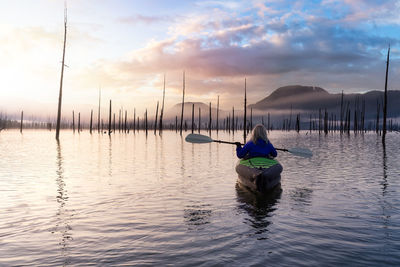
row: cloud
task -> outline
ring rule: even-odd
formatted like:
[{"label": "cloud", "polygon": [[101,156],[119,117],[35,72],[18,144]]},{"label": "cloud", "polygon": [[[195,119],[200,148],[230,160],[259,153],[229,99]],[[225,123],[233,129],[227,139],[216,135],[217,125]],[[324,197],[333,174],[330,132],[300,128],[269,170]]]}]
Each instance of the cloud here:
[{"label": "cloud", "polygon": [[38,46],[39,44],[48,45],[54,45],[59,39],[55,32],[48,31],[41,27],[29,27],[23,28],[3,27],[2,32],[0,35],[0,43],[3,49],[18,49],[22,51],[27,51],[31,50],[34,46]]},{"label": "cloud", "polygon": [[[59,27],[58,29],[47,29],[41,26],[20,27],[6,26],[1,27],[0,43],[3,47],[9,47],[10,49],[24,51],[28,52],[36,47],[40,47],[45,46],[53,47],[57,46],[62,42],[63,34],[63,28]],[[102,40],[93,36],[87,32],[82,31],[75,27],[68,27],[68,42],[84,42],[97,43],[102,41]]]},{"label": "cloud", "polygon": [[236,9],[237,9],[244,5],[239,1],[201,1],[196,3],[198,6],[205,7],[216,7],[233,10]]},{"label": "cloud", "polygon": [[[179,20],[170,21],[168,39],[150,41],[146,47],[132,51],[127,59],[120,61],[105,61],[101,63],[106,67],[90,70],[93,76],[100,75],[107,78],[110,85],[121,86],[129,84],[128,88],[146,87],[146,82],[165,72],[169,75],[169,89],[178,94],[181,87],[181,74],[184,69],[187,73],[188,91],[194,97],[213,97],[220,94],[239,103],[238,97],[243,93],[243,79],[247,77],[254,97],[266,94],[277,87],[292,84],[316,85],[333,90],[344,90],[380,89],[381,75],[384,68],[384,52],[389,41],[394,48],[400,44],[398,37],[386,37],[371,31],[372,26],[380,28],[381,24],[396,20],[390,11],[387,19],[380,11],[376,11],[377,6],[374,2],[358,1],[359,5],[351,1],[327,1],[322,1],[322,6],[313,6],[301,1],[296,2],[298,11],[294,12],[289,8],[283,9],[280,1],[254,2],[252,13],[247,9],[245,14],[232,16],[229,12],[219,9],[204,13],[183,17]],[[399,8],[392,0],[384,5],[384,9]],[[161,89],[161,80],[156,80],[155,85]],[[371,12],[374,24],[366,15]],[[400,87],[398,79],[394,78],[395,86]],[[212,1],[203,5],[220,5]],[[340,9],[335,13],[333,8],[339,5]],[[399,29],[399,25],[393,25],[394,29]],[[398,73],[398,68],[394,67],[394,73]],[[394,63],[399,61],[394,57]],[[149,24],[153,21],[150,17]]]},{"label": "cloud", "polygon": [[321,6],[329,10],[335,10],[337,14],[336,16],[340,17],[340,21],[336,22],[346,23],[348,26],[350,22],[351,23],[357,26],[361,23],[372,23],[389,24],[394,23],[398,24],[400,20],[398,15],[400,11],[400,5],[399,1],[395,0],[384,1],[364,0],[325,0],[321,2]]},{"label": "cloud", "polygon": [[138,14],[135,15],[127,17],[119,18],[118,21],[122,23],[133,24],[145,24],[150,25],[148,24],[167,23],[172,22],[176,20],[176,17],[164,16],[146,16]]},{"label": "cloud", "polygon": [[[173,39],[154,42],[144,49],[134,52],[130,61],[117,63],[119,70],[129,70],[135,73],[140,72],[158,72],[165,70],[191,69],[201,77],[271,74],[295,71],[305,68],[316,72],[326,69],[332,71],[333,66],[337,66],[337,71],[343,71],[345,66],[349,64],[364,64],[371,60],[378,59],[380,55],[376,54],[385,40],[381,38],[370,38],[362,32],[352,31],[339,31],[332,27],[319,28],[311,27],[296,31],[292,30],[283,34],[271,34],[261,41],[258,34],[266,34],[264,27],[255,27],[251,25],[244,26],[215,32],[203,38],[190,38],[182,40]],[[356,35],[358,40],[353,40],[352,35]],[[368,52],[364,50],[366,46],[370,47]]]}]

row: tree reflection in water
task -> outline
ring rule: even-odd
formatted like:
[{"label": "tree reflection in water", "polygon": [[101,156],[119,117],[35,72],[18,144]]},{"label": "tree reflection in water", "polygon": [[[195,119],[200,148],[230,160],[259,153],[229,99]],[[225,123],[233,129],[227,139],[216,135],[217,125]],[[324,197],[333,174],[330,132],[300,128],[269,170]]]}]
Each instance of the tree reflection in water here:
[{"label": "tree reflection in water", "polygon": [[191,205],[187,205],[184,210],[184,219],[190,230],[196,229],[200,229],[205,225],[209,224],[212,214],[211,205],[207,204],[195,204]]},{"label": "tree reflection in water", "polygon": [[383,162],[382,160],[383,168],[383,178],[381,182],[382,190],[382,197],[381,202],[382,210],[383,228],[382,228],[384,232],[385,240],[389,241],[390,239],[390,234],[389,230],[391,222],[390,223],[391,213],[391,206],[390,202],[386,199],[386,196],[388,192],[388,188],[389,184],[388,181],[388,177],[387,170],[388,172],[387,163],[387,157],[386,144],[384,140],[382,143],[382,156]]},{"label": "tree reflection in water", "polygon": [[56,198],[59,205],[56,215],[56,223],[54,231],[51,233],[57,233],[61,234],[61,240],[59,244],[61,248],[61,256],[63,260],[63,266],[66,266],[70,264],[70,258],[68,252],[68,246],[69,242],[73,239],[71,231],[70,223],[72,215],[68,209],[66,208],[66,204],[68,200],[68,196],[66,188],[64,173],[63,164],[63,160],[61,146],[59,141],[57,141],[57,172],[56,180],[57,186],[57,194]]},{"label": "tree reflection in water", "polygon": [[250,226],[255,230],[254,235],[256,235],[258,240],[267,239],[267,237],[262,235],[268,232],[268,227],[271,223],[270,219],[273,212],[277,209],[276,205],[281,196],[282,190],[280,184],[273,190],[267,194],[262,194],[253,192],[244,187],[240,183],[236,183],[236,188],[237,198],[238,204],[238,208],[246,212],[249,216],[245,219],[244,223]]}]

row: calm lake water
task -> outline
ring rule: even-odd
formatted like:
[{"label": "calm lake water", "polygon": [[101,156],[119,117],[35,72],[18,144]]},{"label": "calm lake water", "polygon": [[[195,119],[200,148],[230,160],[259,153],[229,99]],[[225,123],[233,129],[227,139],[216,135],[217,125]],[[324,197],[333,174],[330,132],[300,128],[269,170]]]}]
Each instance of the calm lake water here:
[{"label": "calm lake water", "polygon": [[[77,266],[100,265],[106,266],[159,265],[187,266],[192,265],[211,266],[215,265],[246,266],[268,265],[277,266],[400,266],[400,134],[389,132],[385,150],[376,134],[342,136],[335,134],[326,135],[273,132],[269,136],[275,146],[287,148],[297,146],[311,148],[314,158],[307,159],[280,152],[277,158],[283,166],[281,190],[267,197],[257,196],[237,185],[235,146],[223,144],[189,144],[176,132],[165,131],[162,137],[144,133],[103,135],[62,131],[59,145],[55,139],[55,131],[26,131],[22,134],[12,130],[0,132],[0,266]],[[214,133],[213,139],[242,141],[242,134]]]}]

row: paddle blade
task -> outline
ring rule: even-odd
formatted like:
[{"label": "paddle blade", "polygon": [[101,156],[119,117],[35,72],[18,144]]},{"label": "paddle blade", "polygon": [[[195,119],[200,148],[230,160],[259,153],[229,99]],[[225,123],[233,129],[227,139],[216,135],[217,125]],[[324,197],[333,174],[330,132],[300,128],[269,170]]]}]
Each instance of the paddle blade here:
[{"label": "paddle blade", "polygon": [[204,135],[196,134],[190,134],[186,136],[185,140],[186,142],[195,143],[209,143],[214,141],[209,137]]},{"label": "paddle blade", "polygon": [[288,152],[295,155],[303,157],[309,158],[313,156],[312,151],[306,148],[302,148],[296,147],[294,148],[292,148],[288,149]]}]

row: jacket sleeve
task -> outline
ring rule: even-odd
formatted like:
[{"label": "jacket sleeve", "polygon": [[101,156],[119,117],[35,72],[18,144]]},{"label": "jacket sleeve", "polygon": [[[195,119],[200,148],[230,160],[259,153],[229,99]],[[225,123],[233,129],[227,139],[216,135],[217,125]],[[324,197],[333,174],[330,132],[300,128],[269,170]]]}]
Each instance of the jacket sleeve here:
[{"label": "jacket sleeve", "polygon": [[268,145],[271,152],[270,153],[273,157],[277,157],[277,152],[275,148],[274,147],[270,141],[268,144]]},{"label": "jacket sleeve", "polygon": [[251,142],[247,142],[243,147],[237,147],[236,149],[236,153],[238,158],[242,158],[248,153],[250,149],[252,144]]}]

